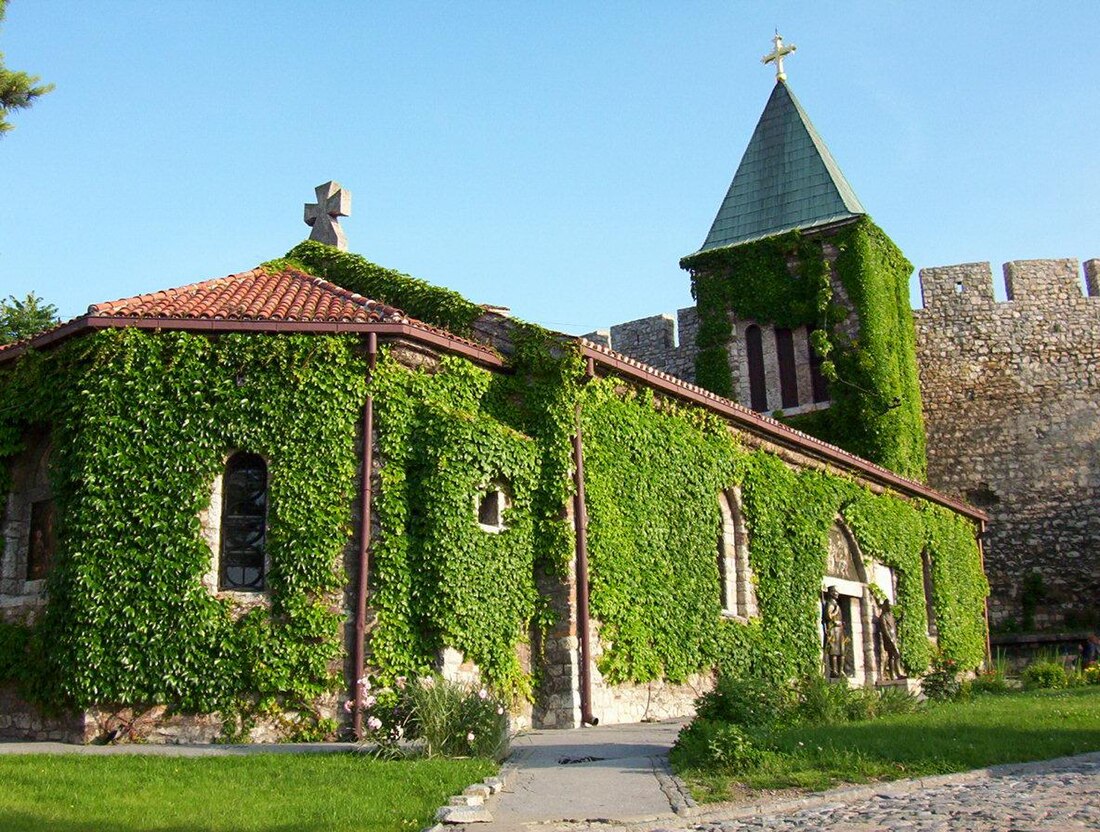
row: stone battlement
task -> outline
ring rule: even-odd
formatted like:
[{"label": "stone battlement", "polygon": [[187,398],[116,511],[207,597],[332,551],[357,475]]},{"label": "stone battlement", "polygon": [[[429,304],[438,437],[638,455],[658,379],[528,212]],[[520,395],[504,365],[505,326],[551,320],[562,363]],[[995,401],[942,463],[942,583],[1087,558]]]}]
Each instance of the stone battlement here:
[{"label": "stone battlement", "polygon": [[[1012,620],[1031,626],[1085,625],[1096,621],[1092,596],[1080,588],[1094,586],[1100,569],[1100,473],[1095,450],[1100,439],[1100,373],[1100,258],[1084,262],[1086,294],[1082,290],[1076,259],[1013,261],[1003,266],[1007,301],[995,301],[990,263],[976,263],[921,270],[920,277],[925,306],[914,315],[928,453],[928,481],[938,489],[964,498],[990,513],[986,568],[993,590],[988,604],[994,625]],[[1027,581],[1040,604],[1028,622],[1023,613]]]},{"label": "stone battlement", "polygon": [[698,316],[694,306],[678,310],[676,316],[665,313],[614,325],[608,330],[598,330],[583,337],[642,361],[656,368],[693,383],[695,376],[696,337],[698,329]]},{"label": "stone battlement", "polygon": [[[1004,284],[1008,300],[1003,303],[1031,304],[1035,303],[1075,305],[1083,299],[1080,282],[1078,260],[1070,259],[1010,261],[1003,266]],[[936,310],[947,314],[951,311],[996,304],[991,265],[988,261],[922,269],[919,274],[923,303],[926,310]],[[1091,259],[1084,263],[1087,298],[1100,298],[1100,259]]]}]

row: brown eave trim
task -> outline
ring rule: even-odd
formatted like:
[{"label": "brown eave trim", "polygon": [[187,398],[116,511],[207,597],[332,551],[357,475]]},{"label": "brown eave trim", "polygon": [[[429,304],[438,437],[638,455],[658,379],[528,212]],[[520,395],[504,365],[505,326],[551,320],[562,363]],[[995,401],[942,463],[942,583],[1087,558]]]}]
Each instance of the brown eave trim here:
[{"label": "brown eave trim", "polygon": [[121,328],[188,331],[201,333],[232,332],[338,334],[362,334],[373,333],[379,336],[404,337],[458,354],[480,364],[495,368],[504,368],[504,361],[496,352],[452,337],[442,332],[408,323],[332,321],[322,322],[165,318],[139,318],[123,316],[85,315],[28,341],[0,352],[0,364],[11,360],[31,349],[40,349],[90,330]]},{"label": "brown eave trim", "polygon": [[657,390],[702,406],[745,429],[774,443],[809,455],[856,474],[865,479],[911,497],[925,499],[951,509],[978,523],[988,522],[988,515],[963,502],[942,494],[922,484],[903,477],[834,446],[765,418],[716,395],[691,386],[659,372],[625,361],[582,344],[582,356],[614,371]]}]

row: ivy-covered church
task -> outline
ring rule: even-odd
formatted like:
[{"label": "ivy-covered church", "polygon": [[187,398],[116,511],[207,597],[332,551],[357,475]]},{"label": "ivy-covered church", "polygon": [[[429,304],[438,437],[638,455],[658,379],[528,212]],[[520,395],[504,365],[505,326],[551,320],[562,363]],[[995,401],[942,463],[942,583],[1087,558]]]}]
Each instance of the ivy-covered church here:
[{"label": "ivy-covered church", "polygon": [[[355,680],[382,683],[435,669],[455,678],[477,679],[512,699],[517,724],[560,727],[682,715],[719,671],[781,678],[828,671],[831,627],[838,627],[838,672],[855,684],[894,683],[883,641],[896,640],[903,674],[919,678],[937,652],[972,669],[986,656],[985,582],[977,540],[985,515],[923,485],[924,446],[903,255],[868,218],[796,100],[780,78],[703,248],[685,259],[697,301],[697,386],[589,339],[550,332],[344,251],[334,223],[342,204],[334,187],[319,192],[314,239],[251,271],[91,307],[87,314],[23,343],[0,348],[0,492],[4,492],[0,581],[0,736],[88,741],[122,732],[153,741],[316,738],[360,730],[365,717]],[[795,415],[781,422],[750,407],[772,384]],[[773,383],[750,370],[770,348],[786,374]],[[882,633],[885,601],[893,603],[897,635]],[[766,340],[742,323],[766,320],[776,331]],[[831,588],[839,625],[822,614]]]}]

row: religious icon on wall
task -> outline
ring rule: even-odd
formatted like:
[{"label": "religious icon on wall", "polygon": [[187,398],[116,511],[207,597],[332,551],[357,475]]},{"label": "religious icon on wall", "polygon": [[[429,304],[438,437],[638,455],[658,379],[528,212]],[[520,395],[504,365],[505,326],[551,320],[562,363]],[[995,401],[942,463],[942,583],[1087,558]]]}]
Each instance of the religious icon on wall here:
[{"label": "religious icon on wall", "polygon": [[55,527],[55,507],[52,498],[32,503],[27,558],[27,580],[40,580],[46,577],[53,562],[56,544]]}]

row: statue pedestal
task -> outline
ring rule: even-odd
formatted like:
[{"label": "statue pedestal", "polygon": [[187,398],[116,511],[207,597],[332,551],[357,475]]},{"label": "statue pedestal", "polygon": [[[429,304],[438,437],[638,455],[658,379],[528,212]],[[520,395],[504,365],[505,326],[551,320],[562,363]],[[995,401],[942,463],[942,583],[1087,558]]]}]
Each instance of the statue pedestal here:
[{"label": "statue pedestal", "polygon": [[877,681],[875,687],[879,689],[896,689],[903,690],[913,695],[920,696],[922,692],[921,682],[919,678],[901,677],[903,678],[892,680],[886,680],[884,679]]}]

